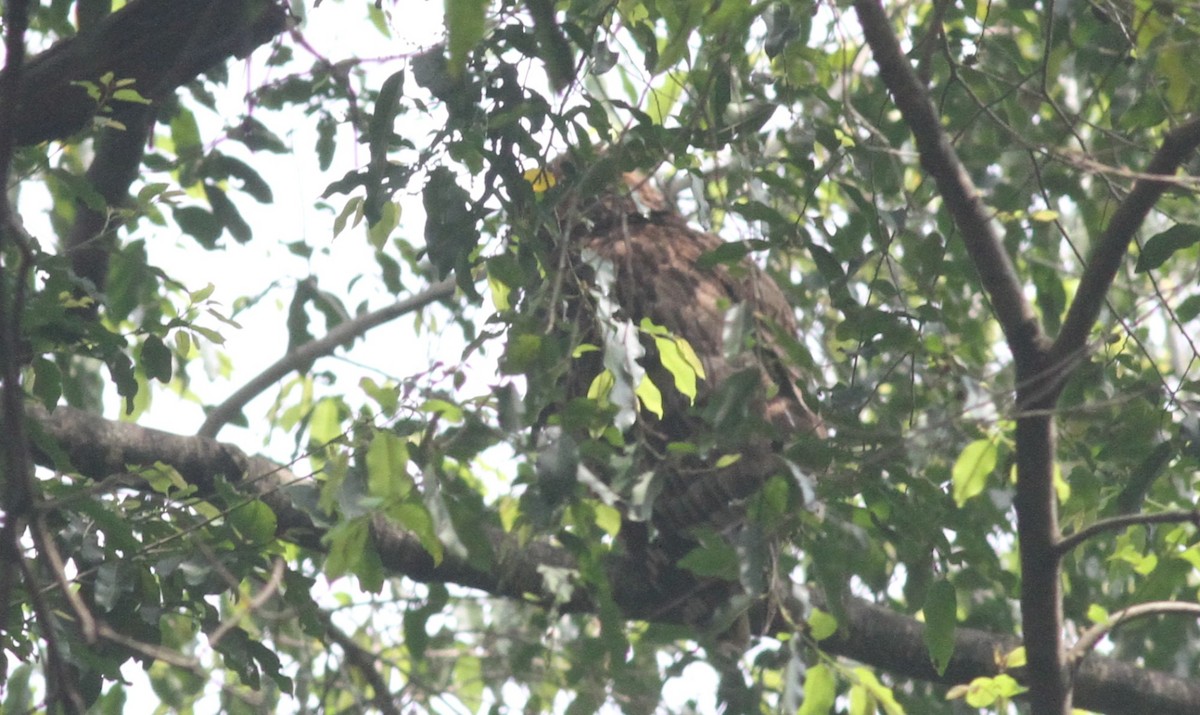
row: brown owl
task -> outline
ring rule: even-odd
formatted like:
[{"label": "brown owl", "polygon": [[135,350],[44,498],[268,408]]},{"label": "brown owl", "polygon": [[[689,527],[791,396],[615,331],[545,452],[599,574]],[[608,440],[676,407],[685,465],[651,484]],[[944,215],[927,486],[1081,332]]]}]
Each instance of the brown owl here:
[{"label": "brown owl", "polygon": [[[558,237],[566,319],[576,327],[579,343],[597,348],[576,358],[566,379],[570,396],[606,397],[617,407],[616,426],[633,433],[647,456],[639,462],[660,474],[652,518],[661,530],[676,530],[699,524],[716,524],[728,501],[747,496],[768,475],[777,444],[804,433],[824,438],[825,428],[819,416],[805,404],[799,385],[803,378],[783,354],[783,340],[798,340],[796,319],[789,301],[774,280],[747,257],[732,265],[705,262],[703,258],[725,244],[719,236],[693,229],[640,172],[618,172],[605,157],[588,165],[566,156],[551,163],[549,170],[555,178],[554,215]],[[649,464],[667,453],[687,456]],[[733,455],[741,455],[733,465],[716,469]],[[645,379],[654,385],[644,395]],[[686,443],[696,449],[671,448]]]}]

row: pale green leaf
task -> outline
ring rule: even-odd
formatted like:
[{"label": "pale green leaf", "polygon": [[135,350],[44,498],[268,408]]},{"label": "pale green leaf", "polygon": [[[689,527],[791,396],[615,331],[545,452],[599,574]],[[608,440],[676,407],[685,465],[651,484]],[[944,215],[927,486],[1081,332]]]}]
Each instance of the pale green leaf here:
[{"label": "pale green leaf", "polygon": [[965,502],[981,493],[985,488],[988,476],[994,471],[998,457],[998,451],[996,440],[986,438],[973,441],[965,447],[958,457],[953,467],[952,474],[953,497],[957,505],[961,507]]},{"label": "pale green leaf", "polygon": [[827,665],[822,663],[808,669],[804,683],[804,701],[796,715],[826,715],[832,713],[836,698],[836,679],[832,669]]}]

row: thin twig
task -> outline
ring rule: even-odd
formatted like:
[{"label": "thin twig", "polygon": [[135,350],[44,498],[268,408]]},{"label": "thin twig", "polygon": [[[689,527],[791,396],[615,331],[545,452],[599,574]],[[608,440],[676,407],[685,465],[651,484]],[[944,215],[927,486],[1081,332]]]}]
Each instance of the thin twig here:
[{"label": "thin twig", "polygon": [[347,661],[357,670],[372,688],[374,695],[371,701],[379,710],[387,715],[401,715],[401,710],[396,705],[390,689],[382,675],[376,668],[378,656],[359,645],[353,638],[335,625],[328,613],[321,611],[319,615],[324,622],[326,632],[332,641],[342,649]]},{"label": "thin twig", "polygon": [[1076,667],[1099,641],[1118,626],[1140,618],[1160,615],[1179,614],[1191,615],[1200,618],[1200,604],[1194,603],[1170,601],[1154,601],[1135,605],[1113,613],[1104,623],[1098,624],[1084,632],[1069,653],[1069,662]]},{"label": "thin twig", "polygon": [[289,352],[248,382],[210,412],[198,431],[197,436],[215,438],[221,429],[253,399],[290,372],[309,364],[316,359],[331,354],[340,346],[354,340],[373,328],[453,295],[455,288],[454,279],[447,279],[432,285],[421,293],[378,310],[339,324],[322,337],[304,344]]},{"label": "thin twig", "polygon": [[1181,165],[1189,158],[1200,143],[1200,118],[1196,118],[1168,133],[1144,172],[1153,178],[1139,179],[1116,210],[1104,232],[1100,237],[1081,276],[1077,290],[1059,334],[1051,350],[1051,365],[1063,356],[1075,353],[1082,348],[1105,303],[1105,298],[1128,252],[1129,244],[1151,210],[1165,191],[1172,185],[1171,179]]},{"label": "thin twig", "polygon": [[881,75],[915,140],[922,165],[934,179],[948,211],[952,216],[995,309],[995,314],[1017,359],[1038,354],[1045,339],[1032,307],[1026,299],[1014,267],[969,175],[951,146],[927,91],[917,78],[900,47],[883,6],[876,0],[856,0],[855,6],[864,34],[873,53]]},{"label": "thin twig", "polygon": [[1200,509],[1190,511],[1175,511],[1150,514],[1132,514],[1103,519],[1093,523],[1063,538],[1056,547],[1060,555],[1064,555],[1083,542],[1103,532],[1120,530],[1132,525],[1168,523],[1191,523],[1200,529]]},{"label": "thin twig", "polygon": [[254,597],[248,602],[244,608],[240,608],[230,617],[221,622],[208,638],[211,647],[216,649],[219,642],[248,615],[253,613],[259,609],[277,593],[282,583],[286,567],[285,562],[280,558],[275,558],[270,577]]}]

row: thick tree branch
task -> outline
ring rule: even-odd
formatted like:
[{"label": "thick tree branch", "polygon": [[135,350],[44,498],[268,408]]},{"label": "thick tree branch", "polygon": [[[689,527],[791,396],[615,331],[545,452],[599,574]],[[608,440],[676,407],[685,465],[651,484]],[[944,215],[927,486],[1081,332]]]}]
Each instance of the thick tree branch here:
[{"label": "thick tree branch", "polygon": [[[21,329],[24,298],[29,278],[30,251],[29,240],[10,200],[8,181],[13,159],[14,129],[18,116],[14,105],[24,71],[25,49],[25,33],[28,26],[28,0],[10,0],[4,3],[4,41],[6,60],[0,75],[0,435],[0,509],[3,513],[3,525],[0,529],[0,603],[7,603],[13,588],[19,582],[16,573],[21,557],[20,539],[25,527],[32,496],[33,470],[27,443],[24,419],[24,391],[21,380]],[[10,611],[6,609],[0,616],[0,635],[8,632]],[[50,658],[57,659],[56,651],[51,651]]]},{"label": "thick tree branch", "polygon": [[1049,342],[1028,301],[1024,297],[1020,279],[966,171],[956,155],[928,93],[905,58],[885,10],[879,0],[855,0],[855,8],[883,80],[914,137],[922,166],[933,176],[947,208],[953,218],[1000,323],[1015,362],[1017,382],[1017,490],[1015,502],[1021,562],[1021,610],[1029,667],[1030,702],[1035,715],[1066,715],[1070,712],[1072,695],[1062,639],[1063,616],[1058,542],[1057,504],[1053,486],[1055,432],[1052,416],[1065,366],[1049,360]]},{"label": "thick tree branch", "polygon": [[[69,137],[87,127],[98,107],[82,87],[71,83],[81,81],[96,83],[104,73],[111,72],[115,79],[136,79],[135,88],[151,99],[159,99],[212,66],[233,56],[243,57],[284,30],[287,22],[287,9],[275,0],[135,0],[82,33],[58,43],[29,61],[21,80],[14,129],[15,144],[25,145]],[[112,108],[119,113],[121,101]]]},{"label": "thick tree branch", "polygon": [[[282,538],[319,550],[322,531],[287,497],[288,485],[296,480],[286,468],[210,439],[177,435],[107,420],[63,406],[50,413],[35,405],[28,412],[45,435],[54,439],[79,473],[98,479],[127,471],[129,465],[145,465],[160,461],[176,468],[187,480],[203,490],[212,487],[212,474],[222,474],[275,509]],[[846,619],[838,633],[820,644],[826,652],[851,658],[901,676],[934,682],[961,682],[996,673],[996,654],[1008,652],[1021,643],[1016,638],[963,628],[956,632],[956,650],[946,674],[939,676],[929,663],[923,636],[923,624],[910,617],[854,599],[846,605]],[[464,557],[448,552],[437,566],[416,539],[378,517],[373,525],[374,542],[385,567],[392,573],[425,582],[457,583],[498,596],[551,603],[554,596],[545,589],[539,567],[573,568],[574,559],[562,549],[543,541],[517,547],[497,528],[485,527],[495,555],[491,568],[481,569]],[[1151,712],[1163,715],[1182,715],[1200,712],[1200,682],[1172,677],[1105,658],[1089,656],[1080,667],[1075,678],[1078,706],[1115,715]],[[636,605],[645,595],[643,572],[634,564],[616,563],[613,568],[614,592],[619,603]],[[587,594],[579,594],[563,608],[568,611],[591,610],[595,606]],[[776,630],[790,630],[789,621],[780,618],[769,625]],[[39,463],[54,467],[48,454],[38,454]]]},{"label": "thick tree branch", "polygon": [[144,151],[155,121],[155,107],[138,105],[123,113],[125,129],[105,128],[99,131],[95,140],[95,152],[86,174],[87,180],[103,199],[107,210],[97,210],[77,200],[75,220],[66,239],[65,245],[73,270],[78,277],[91,281],[97,291],[103,291],[106,285],[110,256],[113,250],[120,222],[114,219],[112,210],[126,202],[130,186],[138,176]]},{"label": "thick tree branch", "polygon": [[223,426],[236,416],[249,402],[293,370],[302,369],[318,358],[332,354],[339,346],[347,345],[373,328],[453,295],[455,287],[455,280],[444,280],[434,284],[419,294],[337,325],[325,335],[302,345],[283,356],[210,411],[196,434],[203,437],[215,438]]},{"label": "thick tree branch", "polygon": [[1093,250],[1058,336],[1051,350],[1051,364],[1060,364],[1073,359],[1084,350],[1087,338],[1105,303],[1105,298],[1128,251],[1129,244],[1151,210],[1168,187],[1172,185],[1170,179],[1200,144],[1200,117],[1170,131],[1145,170],[1145,174],[1162,177],[1139,179],[1117,209]]}]

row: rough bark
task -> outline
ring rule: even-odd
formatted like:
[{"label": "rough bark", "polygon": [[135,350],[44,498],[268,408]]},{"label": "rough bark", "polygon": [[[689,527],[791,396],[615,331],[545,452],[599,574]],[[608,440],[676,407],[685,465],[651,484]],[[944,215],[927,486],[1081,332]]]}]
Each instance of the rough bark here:
[{"label": "rough bark", "polygon": [[[87,127],[96,111],[96,103],[77,82],[96,82],[109,71],[115,79],[136,79],[135,88],[148,99],[160,99],[216,64],[233,57],[243,57],[285,29],[288,10],[274,0],[135,0],[79,35],[62,40],[29,61],[22,75],[13,136],[17,145],[28,145],[68,137]],[[120,119],[120,101],[113,106],[115,118]]]}]

